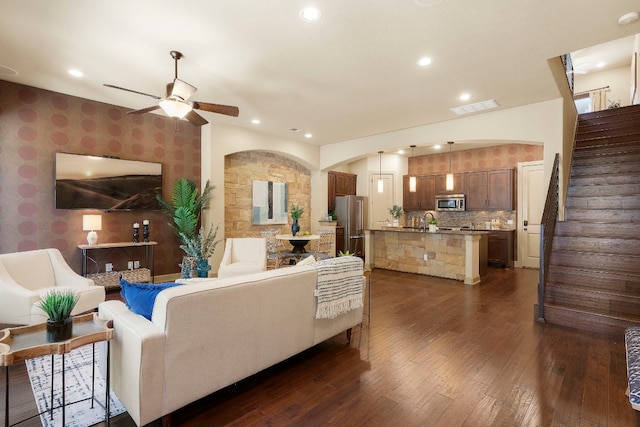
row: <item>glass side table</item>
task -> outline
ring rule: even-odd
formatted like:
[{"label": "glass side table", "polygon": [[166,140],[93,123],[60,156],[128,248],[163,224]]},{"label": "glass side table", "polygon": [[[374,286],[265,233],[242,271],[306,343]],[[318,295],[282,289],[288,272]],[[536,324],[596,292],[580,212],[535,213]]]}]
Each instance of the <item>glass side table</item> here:
[{"label": "glass side table", "polygon": [[[105,418],[107,426],[109,425],[110,398],[109,394],[110,388],[110,341],[113,337],[112,321],[100,319],[95,312],[83,315],[75,316],[73,320],[73,334],[70,339],[58,342],[47,342],[46,335],[46,322],[37,324],[0,330],[0,366],[4,366],[6,379],[5,390],[5,427],[9,427],[9,393],[10,389],[9,378],[9,366],[33,358],[50,355],[52,359],[51,386],[51,413],[53,417],[53,405],[53,396],[54,376],[53,357],[57,354],[62,355],[62,367],[60,373],[62,377],[62,425],[65,425],[65,354],[78,347],[103,341],[107,341],[106,364],[106,375]],[[94,398],[94,393],[95,365],[92,372],[92,402]],[[94,349],[94,363],[95,361],[95,347]]]}]

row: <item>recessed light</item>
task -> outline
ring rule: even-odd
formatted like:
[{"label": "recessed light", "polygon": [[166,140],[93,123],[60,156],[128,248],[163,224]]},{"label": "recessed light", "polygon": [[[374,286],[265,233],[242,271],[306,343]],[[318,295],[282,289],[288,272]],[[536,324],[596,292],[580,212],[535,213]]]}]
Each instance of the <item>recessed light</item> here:
[{"label": "recessed light", "polygon": [[253,124],[257,124],[256,125],[261,123],[262,122],[258,119],[255,119],[251,120],[252,125]]},{"label": "recessed light", "polygon": [[397,151],[397,154],[402,155],[400,154],[404,154],[404,150],[402,149],[401,149]]},{"label": "recessed light", "polygon": [[69,69],[68,72],[71,76],[78,77],[83,77],[84,74],[79,70],[77,69]]},{"label": "recessed light", "polygon": [[464,101],[466,101],[470,99],[471,98],[471,94],[469,93],[463,93],[459,96],[459,100]]},{"label": "recessed light", "polygon": [[640,16],[638,12],[628,12],[619,17],[618,22],[619,25],[627,25],[632,23],[636,21],[640,18]]},{"label": "recessed light", "polygon": [[303,136],[305,136],[305,138],[312,138],[313,135],[311,133],[307,133]]},{"label": "recessed light", "polygon": [[300,17],[305,21],[309,22],[313,22],[319,20],[321,17],[321,13],[317,8],[313,7],[304,7],[300,12]]},{"label": "recessed light", "polygon": [[294,132],[298,132],[301,130],[298,128],[290,128],[290,131]]},{"label": "recessed light", "polygon": [[417,63],[419,66],[423,67],[431,65],[433,61],[432,58],[428,57],[423,57],[418,60]]},{"label": "recessed light", "polygon": [[606,64],[607,63],[600,61],[602,62],[598,62],[597,65],[597,67],[600,68],[604,67]]},{"label": "recessed light", "polygon": [[437,144],[432,147],[437,150],[441,149],[442,146],[439,144]]}]

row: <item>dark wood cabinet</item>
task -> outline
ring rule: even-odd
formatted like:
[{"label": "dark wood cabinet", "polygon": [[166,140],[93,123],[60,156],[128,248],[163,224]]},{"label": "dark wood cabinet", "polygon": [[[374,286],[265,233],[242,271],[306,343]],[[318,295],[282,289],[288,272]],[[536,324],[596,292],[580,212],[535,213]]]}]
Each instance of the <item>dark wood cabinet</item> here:
[{"label": "dark wood cabinet", "polygon": [[465,173],[457,173],[453,175],[453,179],[454,186],[452,190],[446,190],[446,174],[442,175],[435,175],[435,194],[439,195],[448,194],[465,194],[466,190],[466,184]]},{"label": "dark wood cabinet", "polygon": [[416,176],[416,192],[410,192],[409,184],[410,178],[409,176],[403,176],[403,208],[405,211],[426,210],[431,210],[435,209],[435,177],[430,175],[425,176]]},{"label": "dark wood cabinet", "polygon": [[514,210],[514,169],[501,169],[496,170],[469,172],[466,174],[467,178],[466,189],[466,210]]},{"label": "dark wood cabinet", "polygon": [[500,266],[504,268],[513,267],[514,259],[514,238],[515,232],[514,230],[508,231],[500,231],[496,230],[494,231],[490,231],[488,237],[488,254],[487,258],[488,264]]},{"label": "dark wood cabinet", "polygon": [[339,251],[344,251],[344,228],[342,227],[336,227],[335,236],[335,252],[334,256],[338,255]]},{"label": "dark wood cabinet", "polygon": [[328,211],[333,212],[335,208],[335,196],[356,195],[357,183],[357,175],[347,173],[332,171],[328,171]]}]

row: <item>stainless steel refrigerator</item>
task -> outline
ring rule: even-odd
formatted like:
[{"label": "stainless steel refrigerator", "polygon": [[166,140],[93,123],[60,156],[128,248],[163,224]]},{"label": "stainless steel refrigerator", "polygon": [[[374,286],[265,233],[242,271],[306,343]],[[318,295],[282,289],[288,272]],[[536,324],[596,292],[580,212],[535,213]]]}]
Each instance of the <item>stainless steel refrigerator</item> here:
[{"label": "stainless steel refrigerator", "polygon": [[337,196],[335,199],[335,208],[334,212],[337,217],[337,222],[338,226],[344,227],[344,244],[343,248],[336,248],[344,252],[348,251],[364,259],[365,255],[364,238],[364,229],[367,225],[367,197],[350,195],[348,196]]}]

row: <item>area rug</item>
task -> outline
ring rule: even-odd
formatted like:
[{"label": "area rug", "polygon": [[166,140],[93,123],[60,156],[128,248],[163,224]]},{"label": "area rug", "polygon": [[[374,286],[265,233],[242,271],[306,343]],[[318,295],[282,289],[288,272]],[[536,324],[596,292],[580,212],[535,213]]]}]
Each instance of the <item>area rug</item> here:
[{"label": "area rug", "polygon": [[[93,355],[91,344],[76,349],[65,355],[65,400],[67,404],[65,415],[65,427],[87,427],[105,420],[105,390],[106,382],[98,367],[99,352],[96,344],[95,395],[93,406],[91,409],[91,387]],[[62,362],[62,356],[54,355],[54,374],[55,378],[54,393],[54,404],[53,419],[48,411],[51,405],[51,355],[27,360],[26,364],[33,392],[43,426],[48,427],[58,427],[62,425],[62,410],[60,406],[62,402],[62,380],[60,373]],[[110,412],[112,417],[124,412],[125,408],[111,391]],[[79,402],[70,405],[69,402]]]}]

